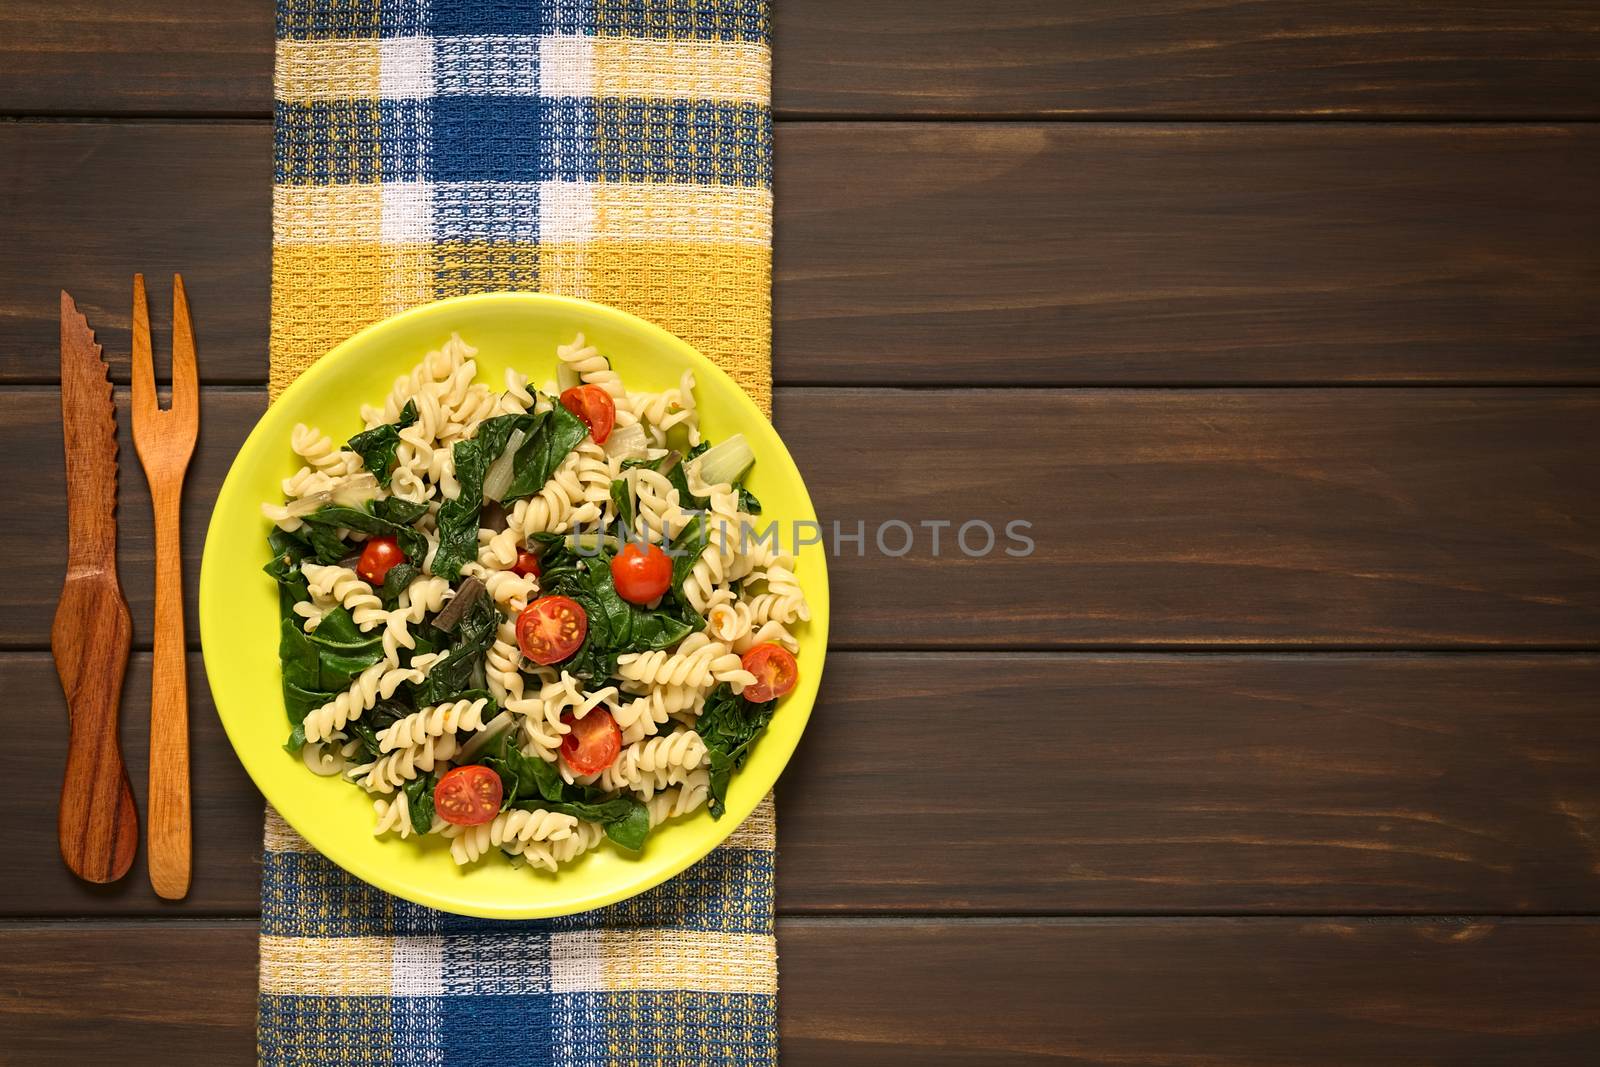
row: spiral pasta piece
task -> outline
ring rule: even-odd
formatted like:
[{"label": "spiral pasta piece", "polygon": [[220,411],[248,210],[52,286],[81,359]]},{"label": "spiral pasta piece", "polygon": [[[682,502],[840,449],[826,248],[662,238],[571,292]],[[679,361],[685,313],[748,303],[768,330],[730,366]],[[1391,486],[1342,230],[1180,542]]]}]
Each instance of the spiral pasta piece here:
[{"label": "spiral pasta piece", "polygon": [[799,642],[787,628],[774,620],[770,620],[733,642],[733,651],[741,655],[757,645],[768,643],[778,644],[792,653],[799,652]]},{"label": "spiral pasta piece", "polygon": [[381,752],[388,752],[404,747],[421,745],[431,738],[463,731],[475,732],[484,728],[483,710],[488,704],[488,699],[481,698],[474,700],[462,700],[430,706],[396,721],[377,735]]},{"label": "spiral pasta piece", "polygon": [[703,706],[707,694],[705,689],[688,686],[654,686],[632,700],[618,705],[612,709],[612,715],[622,732],[624,743],[634,743],[654,734],[674,715],[697,715]]},{"label": "spiral pasta piece", "polygon": [[754,676],[743,670],[738,657],[726,645],[712,641],[703,634],[692,634],[683,640],[676,652],[658,651],[623,654],[617,658],[617,676],[628,682],[648,686],[679,686],[708,687],[717,682],[728,682],[737,692],[755,681]]},{"label": "spiral pasta piece", "polygon": [[291,432],[291,447],[313,470],[335,478],[347,476],[361,470],[364,465],[360,454],[336,448],[330,438],[314,428],[298,423]]},{"label": "spiral pasta piece", "polygon": [[707,749],[699,734],[692,730],[682,730],[626,745],[611,765],[600,774],[599,787],[607,791],[635,790],[647,800],[657,792],[684,779],[688,773],[702,766],[706,761]]},{"label": "spiral pasta piece", "polygon": [[766,592],[757,594],[749,598],[750,613],[753,626],[760,626],[769,621],[776,621],[786,627],[798,621],[810,620],[809,607],[797,578],[787,566],[775,564],[757,575],[765,581]]},{"label": "spiral pasta piece", "polygon": [[705,804],[709,793],[709,772],[703,768],[685,774],[681,785],[658,792],[647,801],[647,810],[652,829],[669,819],[693,812]]},{"label": "spiral pasta piece", "polygon": [[[608,514],[611,502],[610,491],[611,484],[620,472],[620,464],[613,464],[604,451],[591,437],[585,437],[576,447],[573,453],[577,458],[574,468],[574,475],[579,486],[582,501],[598,510],[595,518],[603,521]],[[582,519],[578,523],[595,521],[595,519]]]},{"label": "spiral pasta piece", "polygon": [[537,579],[530,575],[526,576],[516,574],[512,571],[491,569],[478,562],[470,562],[462,566],[461,572],[463,576],[475,577],[482,581],[489,595],[503,611],[514,613],[520,612],[538,587]]},{"label": "spiral pasta piece", "polygon": [[557,350],[558,359],[572,370],[582,383],[600,386],[614,401],[623,400],[625,405],[619,405],[619,415],[626,411],[625,403],[626,391],[619,376],[611,367],[609,362],[595,347],[587,344],[583,334],[579,333],[570,344],[559,346]]},{"label": "spiral pasta piece", "polygon": [[[410,373],[397,378],[383,405],[379,407],[362,405],[361,414],[369,429],[381,424],[397,422],[407,402],[415,399],[421,408],[421,396],[436,397],[439,384],[448,380],[466,360],[476,355],[477,350],[468,345],[455,333],[441,349],[428,353]],[[428,436],[435,436],[435,432],[431,427]]]},{"label": "spiral pasta piece", "polygon": [[591,693],[585,692],[581,684],[568,672],[562,670],[558,679],[542,684],[537,694],[525,694],[523,698],[506,701],[506,710],[544,724],[550,732],[561,736],[571,731],[570,727],[561,722],[561,716],[569,711],[580,720],[592,709],[616,698],[619,692],[615,686],[609,686]]},{"label": "spiral pasta piece", "polygon": [[554,871],[561,865],[594,848],[604,839],[604,830],[599,824],[580,819],[569,836],[557,840],[508,843],[505,850],[515,855],[521,855],[531,868]]},{"label": "spiral pasta piece", "polygon": [[374,800],[375,825],[373,833],[376,837],[391,831],[404,840],[414,834],[437,833],[446,823],[436,815],[430,827],[419,830],[413,825],[408,798],[402,793],[397,793],[391,797],[380,797]]},{"label": "spiral pasta piece", "polygon": [[457,744],[453,735],[429,738],[421,744],[396,751],[377,760],[357,767],[349,772],[349,777],[367,791],[387,793],[398,789],[421,774],[431,771],[439,764],[454,755],[457,749]]},{"label": "spiral pasta piece", "polygon": [[520,699],[524,692],[524,680],[520,671],[522,656],[516,637],[516,628],[514,620],[506,619],[498,626],[495,638],[486,654],[484,665],[486,682],[491,694],[497,701],[504,703],[509,699]]},{"label": "spiral pasta piece", "polygon": [[580,820],[572,816],[539,809],[528,811],[514,809],[501,813],[488,823],[451,829],[445,832],[451,836],[450,853],[458,866],[474,862],[493,847],[502,847],[515,854],[522,852],[528,844],[536,842],[557,842],[572,836]]},{"label": "spiral pasta piece", "polygon": [[349,611],[354,622],[361,630],[369,630],[387,621],[388,613],[383,609],[381,601],[369,585],[358,576],[354,570],[336,565],[322,565],[306,561],[301,563],[301,571],[313,596],[334,599]]},{"label": "spiral pasta piece", "polygon": [[675,537],[688,522],[689,516],[680,505],[680,494],[667,477],[647,468],[640,467],[630,470],[629,476],[636,503],[636,536],[657,543],[663,543]]},{"label": "spiral pasta piece", "polygon": [[380,699],[388,699],[405,683],[420,683],[434,664],[443,658],[442,654],[432,653],[414,657],[410,666],[402,668],[380,659],[361,673],[347,690],[331,701],[308,713],[302,723],[307,742],[318,742],[329,738],[342,731],[349,721],[357,719]]}]

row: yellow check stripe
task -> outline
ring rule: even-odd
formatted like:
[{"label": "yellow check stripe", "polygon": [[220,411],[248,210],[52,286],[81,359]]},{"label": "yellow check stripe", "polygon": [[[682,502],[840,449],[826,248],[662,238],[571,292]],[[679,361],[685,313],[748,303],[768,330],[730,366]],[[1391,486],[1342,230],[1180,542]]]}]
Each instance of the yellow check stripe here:
[{"label": "yellow check stripe", "polygon": [[260,939],[260,989],[263,994],[310,996],[389,996],[392,992],[392,973],[395,942],[393,938],[380,936],[299,938],[264,935]]},{"label": "yellow check stripe", "polygon": [[614,991],[675,990],[773,995],[777,992],[775,940],[769,935],[674,929],[601,930],[599,937],[602,989]]},{"label": "yellow check stripe", "polygon": [[[530,71],[537,69],[537,95],[609,98],[685,99],[765,105],[770,97],[770,50],[766,44],[732,41],[673,40],[565,35],[497,38],[492,51]],[[275,99],[288,104],[433,95],[435,62],[451,63],[453,56],[435,57],[434,47],[467,53],[473,46],[473,38],[447,39],[439,44],[421,39],[352,38],[322,41],[278,40],[274,73]],[[532,78],[520,88],[505,83],[502,91],[532,92]]]},{"label": "yellow check stripe", "polygon": [[289,103],[309,103],[354,99],[376,99],[380,97],[382,68],[379,42],[375,39],[351,39],[333,41],[279,40],[276,45],[274,71],[275,99]]}]

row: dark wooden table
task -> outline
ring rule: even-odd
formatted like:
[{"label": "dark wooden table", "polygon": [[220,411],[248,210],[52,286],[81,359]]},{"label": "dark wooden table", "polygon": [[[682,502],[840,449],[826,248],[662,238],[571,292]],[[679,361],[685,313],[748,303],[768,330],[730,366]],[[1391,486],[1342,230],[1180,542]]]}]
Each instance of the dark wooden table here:
[{"label": "dark wooden table", "polygon": [[[776,415],[826,519],[1031,519],[1038,548],[1030,560],[846,556],[834,562],[836,642],[814,726],[780,788],[781,1028],[787,1063],[1590,1064],[1600,1037],[1600,78],[1600,7],[1578,0],[1341,0],[1313,5],[1112,0],[776,0]],[[121,885],[92,890],[64,871],[53,835],[66,720],[48,652],[48,625],[65,564],[54,291],[73,290],[125,379],[130,274],[184,270],[197,320],[206,393],[184,535],[193,576],[212,494],[264,399],[270,247],[271,0],[76,0],[71,4],[7,1],[0,11],[0,420],[5,485],[0,670],[9,751],[0,888],[0,1062],[238,1064],[252,1059],[261,803],[225,744],[194,661],[197,880],[181,906],[155,900],[140,865]],[[146,484],[124,442],[121,559],[140,644],[149,648],[152,544]],[[125,698],[125,745],[142,791],[149,660],[136,652]]]}]

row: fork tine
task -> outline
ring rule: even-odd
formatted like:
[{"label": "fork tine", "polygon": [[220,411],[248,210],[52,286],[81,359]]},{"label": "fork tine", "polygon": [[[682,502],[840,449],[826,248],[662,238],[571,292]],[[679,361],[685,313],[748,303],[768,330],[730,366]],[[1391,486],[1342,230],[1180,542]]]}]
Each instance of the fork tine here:
[{"label": "fork tine", "polygon": [[135,431],[141,418],[149,419],[159,408],[155,384],[148,307],[143,274],[135,274],[132,322],[132,363],[131,367],[132,409]]},{"label": "fork tine", "polygon": [[172,390],[171,409],[187,414],[198,409],[198,392],[195,347],[185,288],[181,274],[173,275],[173,324],[171,374]]}]

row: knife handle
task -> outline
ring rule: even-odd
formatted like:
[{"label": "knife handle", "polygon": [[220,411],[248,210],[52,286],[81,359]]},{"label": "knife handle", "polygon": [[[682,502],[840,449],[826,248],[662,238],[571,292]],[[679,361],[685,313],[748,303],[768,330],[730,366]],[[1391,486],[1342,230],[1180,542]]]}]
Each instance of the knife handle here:
[{"label": "knife handle", "polygon": [[52,649],[69,710],[69,737],[65,776],[58,819],[58,832],[63,859],[74,873],[89,882],[106,883],[122,877],[132,864],[138,840],[138,817],[119,743],[118,719],[121,691],[131,644],[131,620],[113,574],[99,573],[69,574],[52,628]]},{"label": "knife handle", "polygon": [[159,896],[175,901],[187,895],[191,876],[191,822],[188,714],[181,567],[179,486],[153,491],[156,549],[152,695],[151,702],[148,833],[147,855],[151,884]]}]

